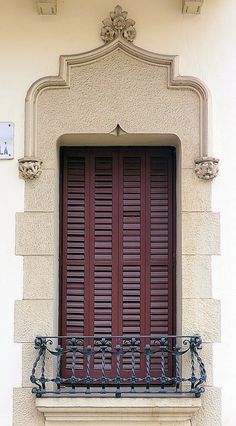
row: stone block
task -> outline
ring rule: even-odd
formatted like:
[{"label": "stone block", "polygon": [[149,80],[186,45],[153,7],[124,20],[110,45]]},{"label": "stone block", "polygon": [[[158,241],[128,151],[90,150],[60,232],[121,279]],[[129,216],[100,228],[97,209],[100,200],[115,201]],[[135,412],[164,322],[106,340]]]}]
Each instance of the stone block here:
[{"label": "stone block", "polygon": [[53,301],[49,300],[19,300],[15,302],[15,341],[21,343],[34,342],[35,337],[38,335],[40,336],[51,335],[53,334],[53,322],[54,318],[53,313]]},{"label": "stone block", "polygon": [[210,298],[212,294],[211,287],[212,283],[211,276],[211,256],[206,256],[182,255],[182,294],[183,298],[199,298],[203,299],[206,298]]},{"label": "stone block", "polygon": [[220,217],[218,213],[206,212],[186,212],[182,214],[183,222],[183,254],[214,255],[220,255]]},{"label": "stone block", "polygon": [[25,256],[23,265],[24,271],[24,299],[51,299],[55,297],[54,290],[54,256]]},{"label": "stone block", "polygon": [[220,333],[221,329],[220,324],[220,301],[213,299],[183,299],[182,307],[183,329],[183,335],[191,335],[198,334],[202,336],[203,342],[220,342]]},{"label": "stone block", "polygon": [[25,211],[40,211],[49,212],[54,210],[55,204],[55,189],[56,185],[55,180],[55,170],[45,170],[44,168],[42,175],[37,179],[30,180],[26,181],[25,186]]},{"label": "stone block", "polygon": [[35,396],[31,394],[31,389],[27,388],[15,388],[13,395],[13,405],[14,409],[13,418],[13,426],[44,426],[44,418],[43,414],[38,411],[35,406]]},{"label": "stone block", "polygon": [[209,211],[211,207],[211,182],[202,180],[197,177],[193,169],[182,169],[182,207],[183,211]]},{"label": "stone block", "polygon": [[214,387],[208,387],[205,392],[201,397],[202,402],[202,406],[200,410],[193,416],[192,422],[192,426],[222,426],[221,417],[221,389]]},{"label": "stone block", "polygon": [[16,255],[49,255],[54,254],[54,218],[52,213],[24,212],[26,213],[16,213]]}]

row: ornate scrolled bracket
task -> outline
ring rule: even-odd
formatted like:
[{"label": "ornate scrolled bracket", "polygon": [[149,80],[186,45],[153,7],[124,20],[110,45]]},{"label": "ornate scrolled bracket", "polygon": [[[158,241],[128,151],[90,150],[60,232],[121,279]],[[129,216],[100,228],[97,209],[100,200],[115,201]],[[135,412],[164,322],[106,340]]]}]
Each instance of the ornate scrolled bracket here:
[{"label": "ornate scrolled bracket", "polygon": [[218,174],[219,168],[219,160],[215,158],[203,156],[195,160],[195,172],[197,177],[201,179],[207,180],[211,180],[215,178]]},{"label": "ornate scrolled bracket", "polygon": [[136,31],[134,27],[135,21],[131,19],[127,18],[127,12],[122,10],[121,6],[117,5],[114,10],[114,12],[110,12],[110,17],[102,21],[104,25],[101,30],[101,37],[104,42],[108,43],[120,36],[124,39],[129,42],[133,42],[136,35]]},{"label": "ornate scrolled bracket", "polygon": [[21,159],[20,158],[18,167],[19,169],[19,173],[21,177],[25,180],[32,180],[39,177],[41,175],[42,171],[42,161],[38,159],[30,157],[25,157]]}]

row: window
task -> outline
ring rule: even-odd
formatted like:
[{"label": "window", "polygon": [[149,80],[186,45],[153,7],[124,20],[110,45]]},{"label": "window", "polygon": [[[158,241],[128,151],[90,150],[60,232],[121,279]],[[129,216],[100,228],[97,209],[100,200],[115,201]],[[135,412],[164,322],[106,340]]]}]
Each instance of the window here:
[{"label": "window", "polygon": [[[146,147],[115,147],[91,148],[61,148],[61,248],[60,334],[64,336],[130,336],[171,335],[175,334],[175,150],[171,147],[160,148]],[[78,368],[84,369],[83,358]]]}]

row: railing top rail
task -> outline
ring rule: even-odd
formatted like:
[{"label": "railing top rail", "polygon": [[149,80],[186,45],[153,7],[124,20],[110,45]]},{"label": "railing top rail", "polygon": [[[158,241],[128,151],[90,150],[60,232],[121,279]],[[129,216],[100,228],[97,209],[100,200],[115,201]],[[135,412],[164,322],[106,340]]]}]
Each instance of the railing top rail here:
[{"label": "railing top rail", "polygon": [[36,338],[56,338],[54,339],[61,338],[59,339],[68,338],[82,338],[80,339],[92,338],[96,337],[97,338],[105,338],[109,339],[122,338],[128,339],[133,338],[141,339],[140,338],[169,338],[178,339],[176,338],[182,339],[201,338],[201,336],[197,334],[193,335],[161,335],[163,334],[155,335],[108,335],[104,335],[99,335],[52,335],[54,336],[47,335],[41,336],[43,335],[37,335]]}]

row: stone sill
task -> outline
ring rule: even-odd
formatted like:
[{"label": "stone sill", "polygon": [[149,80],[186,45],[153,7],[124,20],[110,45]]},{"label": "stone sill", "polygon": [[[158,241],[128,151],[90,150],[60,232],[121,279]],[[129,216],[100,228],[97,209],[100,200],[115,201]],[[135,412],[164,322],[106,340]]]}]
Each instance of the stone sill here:
[{"label": "stone sill", "polygon": [[123,397],[118,399],[109,397],[105,398],[84,397],[80,398],[63,398],[43,397],[36,399],[36,406],[38,410],[44,414],[45,422],[45,426],[70,426],[71,424],[83,426],[93,426],[97,425],[116,426],[133,426],[138,425],[149,426],[176,426],[174,425],[190,426],[192,417],[201,407],[201,399],[193,397],[186,398],[180,397],[171,397],[159,398],[155,397],[141,398],[132,397],[132,398]]}]

